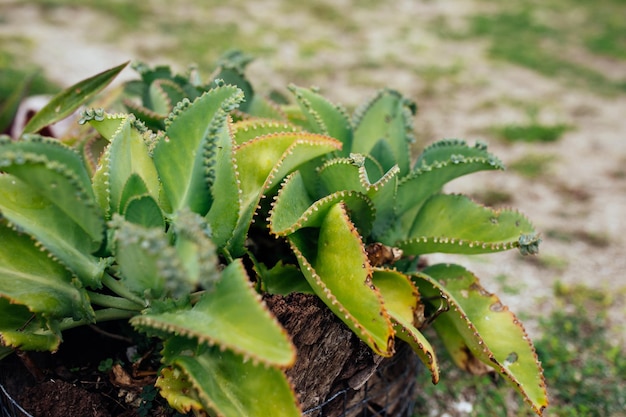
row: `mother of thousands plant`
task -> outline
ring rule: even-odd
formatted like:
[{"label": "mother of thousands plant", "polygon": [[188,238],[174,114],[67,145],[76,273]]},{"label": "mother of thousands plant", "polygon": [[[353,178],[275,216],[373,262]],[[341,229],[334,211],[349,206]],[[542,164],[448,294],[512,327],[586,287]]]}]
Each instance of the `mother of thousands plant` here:
[{"label": "mother of thousands plant", "polygon": [[84,109],[80,123],[89,125],[71,145],[35,134],[40,128],[71,113],[109,83],[127,64],[108,70],[63,91],[29,122],[20,140],[0,140],[0,329],[3,350],[57,350],[65,329],[108,320],[127,319],[136,330],[163,340],[162,367],[156,385],[172,407],[182,412],[199,409],[218,416],[298,416],[303,412],[284,372],[294,362],[297,353],[289,338],[261,300],[261,293],[287,294],[295,291],[315,294],[379,356],[392,356],[396,339],[409,343],[438,383],[438,356],[420,330],[431,324],[459,367],[476,373],[491,368],[508,379],[538,415],[547,405],[545,382],[535,351],[519,320],[467,270],[451,263],[418,268],[418,257],[433,252],[479,254],[517,248],[524,254],[536,254],[539,240],[530,222],[517,211],[487,209],[464,196],[441,193],[449,180],[477,171],[504,168],[482,142],[472,146],[460,140],[444,140],[426,147],[414,163],[410,161],[411,122],[416,106],[393,90],[382,90],[350,116],[314,90],[291,86],[292,104],[276,104],[256,94],[241,72],[247,61],[234,54],[223,61],[207,85],[194,76],[173,75],[168,68],[137,66],[142,78],[127,84],[124,101],[131,113],[109,114],[100,109]]}]

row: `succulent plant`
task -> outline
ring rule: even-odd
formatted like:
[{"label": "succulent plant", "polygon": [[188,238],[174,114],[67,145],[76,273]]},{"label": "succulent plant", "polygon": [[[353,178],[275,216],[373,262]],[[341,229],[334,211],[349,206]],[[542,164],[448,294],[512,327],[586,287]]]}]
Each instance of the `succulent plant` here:
[{"label": "succulent plant", "polygon": [[411,125],[416,106],[394,90],[382,90],[351,116],[314,90],[291,86],[292,102],[278,105],[256,93],[243,75],[246,57],[234,53],[223,60],[208,83],[202,84],[195,73],[188,77],[173,75],[169,69],[138,66],[142,78],[127,85],[125,103],[131,113],[108,113],[100,109],[84,109],[80,123],[91,126],[106,143],[100,157],[90,133],[71,146],[32,133],[38,128],[67,114],[106,85],[124,66],[109,70],[64,91],[36,117],[20,140],[1,139],[0,155],[0,333],[5,349],[57,350],[65,329],[108,320],[128,320],[138,331],[163,340],[162,369],[156,384],[171,406],[180,411],[201,410],[220,416],[301,415],[298,401],[283,371],[294,362],[297,353],[288,336],[260,299],[262,293],[287,294],[295,291],[315,294],[379,356],[392,356],[396,338],[409,343],[438,383],[438,356],[420,329],[432,325],[457,364],[472,373],[492,369],[506,377],[539,415],[547,404],[545,383],[535,350],[518,319],[468,271],[459,265],[417,266],[421,256],[433,252],[479,254],[518,248],[523,254],[536,254],[540,240],[530,222],[515,210],[492,210],[461,195],[442,194],[442,187],[452,179],[481,170],[503,169],[502,163],[481,143],[472,146],[461,140],[443,140],[425,148],[415,162],[411,162]]}]

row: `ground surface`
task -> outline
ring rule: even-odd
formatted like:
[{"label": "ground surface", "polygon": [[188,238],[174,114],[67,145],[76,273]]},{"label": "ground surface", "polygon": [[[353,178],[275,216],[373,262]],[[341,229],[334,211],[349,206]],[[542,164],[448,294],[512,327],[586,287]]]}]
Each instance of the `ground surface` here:
[{"label": "ground surface", "polygon": [[[193,61],[208,73],[212,63],[225,49],[237,47],[258,56],[248,73],[261,88],[283,88],[288,82],[319,86],[327,96],[351,109],[384,85],[396,88],[420,105],[415,125],[416,149],[443,137],[485,141],[510,169],[504,172],[473,175],[452,183],[448,190],[466,192],[485,203],[517,207],[531,219],[543,236],[540,257],[524,258],[513,252],[487,256],[455,258],[478,274],[486,287],[500,294],[504,302],[525,318],[531,336],[537,336],[536,318],[555,307],[550,300],[555,283],[580,284],[608,290],[615,298],[609,309],[615,336],[623,340],[625,332],[626,246],[626,36],[622,17],[626,14],[625,2],[606,0],[591,4],[571,0],[523,1],[510,5],[493,1],[367,1],[335,0],[300,3],[277,0],[217,2],[191,1],[174,8],[168,0],[153,0],[134,5],[119,1],[102,5],[95,1],[0,1],[0,39],[4,58],[25,66],[40,65],[48,77],[64,86],[129,59],[153,63],[173,63],[180,70]],[[541,132],[557,132],[561,126],[566,129],[555,141],[507,141],[501,137],[517,129],[526,132],[522,139],[537,139]],[[129,69],[122,77],[134,77]],[[435,256],[432,261],[452,258]]]}]

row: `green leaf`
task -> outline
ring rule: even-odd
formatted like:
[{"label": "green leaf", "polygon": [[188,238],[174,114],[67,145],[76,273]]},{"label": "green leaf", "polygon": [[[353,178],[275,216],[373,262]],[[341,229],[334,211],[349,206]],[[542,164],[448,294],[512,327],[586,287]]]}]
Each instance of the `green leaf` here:
[{"label": "green leaf", "polygon": [[102,90],[127,66],[128,62],[102,72],[96,75],[82,81],[62,91],[53,97],[50,102],[35,115],[24,128],[24,133],[34,133],[51,124],[64,119]]},{"label": "green leaf", "polygon": [[225,128],[227,115],[243,101],[243,93],[238,88],[231,86],[222,86],[208,91],[191,103],[187,99],[178,104],[166,122],[166,130],[157,143],[154,150],[154,162],[163,185],[163,191],[173,211],[187,207],[201,215],[205,215],[211,206],[210,183],[212,179],[208,171],[214,163],[215,143],[221,130]]},{"label": "green leaf", "polygon": [[288,88],[293,92],[302,112],[306,117],[310,126],[310,131],[332,137],[338,140],[342,143],[342,149],[339,154],[346,156],[350,153],[352,146],[352,138],[353,134],[350,120],[345,110],[331,103],[325,98],[313,90],[299,87],[292,85]]},{"label": "green leaf", "polygon": [[[353,154],[348,158],[342,158],[330,160],[319,169],[319,177],[323,189],[329,193],[341,190],[353,190],[364,194],[371,200],[375,208],[376,214],[373,225],[372,235],[376,239],[387,232],[390,226],[396,217],[396,196],[399,168],[395,165],[381,177],[376,175],[377,180],[373,182],[366,167],[368,159],[358,154]],[[366,233],[360,229],[363,235],[369,234],[369,228]]]},{"label": "green leaf", "polygon": [[[220,279],[219,264],[216,252],[216,248],[211,238],[211,230],[209,226],[202,217],[197,214],[190,211],[182,211],[175,214],[172,222],[172,226],[176,235],[176,240],[174,246],[181,261],[182,266],[186,271],[187,280],[191,289],[193,290],[198,287],[208,290],[213,290],[215,283]],[[181,293],[182,297],[186,293]]]},{"label": "green leaf", "polygon": [[230,125],[231,134],[234,142],[237,146],[241,145],[248,141],[253,140],[259,137],[279,133],[290,133],[301,132],[300,128],[287,122],[283,122],[279,121],[262,119],[248,119],[235,122]]},{"label": "green leaf", "polygon": [[439,382],[439,368],[437,358],[434,350],[430,343],[416,327],[415,318],[421,304],[419,292],[407,276],[399,272],[391,270],[375,269],[373,276],[373,283],[380,292],[385,306],[395,324],[396,336],[410,344],[413,349],[427,368],[431,372],[433,385]]},{"label": "green leaf", "polygon": [[[446,296],[451,309],[434,320],[433,326],[442,339],[451,338],[446,344],[450,346],[457,346],[451,353],[462,368],[469,369],[472,356],[493,368],[507,379],[514,386],[537,413],[541,414],[548,402],[545,381],[540,363],[532,343],[518,319],[495,295],[488,292],[480,285],[478,278],[461,266],[441,264],[429,267],[420,274],[414,275],[414,281],[424,297],[438,297],[441,293]],[[465,346],[459,346],[460,337]]]},{"label": "green leaf", "polygon": [[125,209],[130,199],[140,196],[149,194],[148,193],[147,187],[141,176],[133,172],[128,178],[123,188],[119,197],[119,208],[118,213],[125,214]]},{"label": "green leaf", "polygon": [[114,251],[121,274],[121,281],[130,291],[139,296],[151,299],[157,299],[163,295],[168,281],[174,285],[185,280],[185,273],[176,254],[175,250],[169,243],[168,237],[162,228],[148,228],[126,221],[118,215],[114,215],[113,219],[110,223],[111,228],[114,232],[113,237],[115,244]]},{"label": "green leaf", "polygon": [[340,147],[340,143],[329,137],[315,134],[303,133],[282,133],[260,136],[237,147],[234,152],[241,184],[244,207],[256,206],[262,193],[278,183],[282,178],[305,162],[327,153]]},{"label": "green leaf", "polygon": [[153,161],[148,152],[148,147],[141,132],[135,126],[135,117],[130,115],[105,115],[102,121],[91,120],[90,124],[96,128],[99,132],[111,142],[101,160],[101,164],[96,175],[103,177],[106,197],[110,207],[109,212],[122,213],[130,197],[149,194],[154,200],[158,200],[160,187],[158,175]]},{"label": "green leaf", "polygon": [[247,359],[273,366],[288,367],[295,361],[295,351],[285,332],[262,302],[259,296],[252,287],[241,260],[236,260],[223,271],[221,280],[216,284],[215,289],[204,294],[201,299],[191,310],[187,310],[154,314],[150,313],[132,318],[130,322],[141,331],[163,335],[174,334],[195,339],[200,343],[215,345],[232,350]]},{"label": "green leaf", "polygon": [[24,350],[47,351],[56,351],[61,343],[61,336],[60,332],[54,332],[48,329],[41,317],[38,317],[28,310],[26,306],[18,304],[14,304],[6,298],[0,297],[0,360],[5,352],[5,347],[10,348],[9,352],[16,348]]},{"label": "green leaf", "polygon": [[[276,416],[295,417],[301,416],[301,411],[293,391],[284,373],[278,368],[258,364],[228,350],[220,350],[217,346],[199,349],[195,347],[195,342],[178,337],[170,340],[165,344],[164,361],[183,372],[188,383],[184,388],[193,387],[193,398],[197,398],[204,405],[205,411],[212,411],[214,415],[229,417],[239,417],[243,416],[256,417]],[[170,388],[181,384],[172,378],[171,373],[163,373],[161,379],[168,378],[168,381],[158,381],[160,386],[166,385]],[[183,412],[194,405],[189,402],[189,394],[183,390],[182,394],[187,398],[179,410]],[[180,393],[170,389],[163,393],[174,400],[180,399]]]},{"label": "green leaf", "polygon": [[423,204],[433,195],[441,192],[444,185],[456,178],[479,171],[500,169],[504,168],[501,162],[479,145],[470,147],[459,141],[442,141],[434,144],[427,148],[422,155],[421,165],[416,165],[416,169],[399,182],[396,199],[396,211],[398,218],[394,232],[397,236],[393,239],[388,232],[390,240],[406,237],[406,232],[410,230]]},{"label": "green leaf", "polygon": [[493,165],[499,169],[503,169],[502,163],[494,156],[487,151],[487,145],[481,142],[476,142],[475,146],[469,146],[464,140],[454,139],[444,139],[433,143],[425,148],[415,162],[413,170],[419,170],[425,167],[448,162],[459,163],[469,159],[487,159],[491,160]]},{"label": "green leaf", "polygon": [[34,135],[17,142],[0,142],[0,170],[13,175],[31,187],[33,192],[39,194],[75,223],[91,238],[91,242],[84,243],[88,251],[95,251],[100,245],[104,236],[104,220],[101,212],[96,205],[89,175],[79,153],[55,140]]},{"label": "green leaf", "polygon": [[362,193],[366,193],[369,185],[367,174],[361,155],[354,154],[348,158],[338,158],[332,159],[326,162],[319,168],[318,172],[320,184],[324,194],[345,190],[357,191]]},{"label": "green leaf", "polygon": [[463,195],[452,195],[438,194],[430,198],[424,205],[418,214],[408,239],[390,243],[410,254],[422,254],[435,252],[469,254],[487,253],[506,250],[516,247],[520,247],[521,236],[534,235],[535,231],[529,220],[517,211],[504,209],[500,210],[495,210],[479,205]]},{"label": "green leaf", "polygon": [[[91,255],[91,251],[99,247],[89,234],[75,222],[56,204],[40,194],[16,177],[6,174],[0,174],[0,211],[5,218],[32,236],[52,254],[75,273],[84,285],[94,288],[99,288],[106,262]],[[47,171],[51,182],[58,178],[61,185],[62,177],[55,176],[54,172],[32,163],[30,167],[42,180]],[[74,194],[67,197],[73,199],[77,211],[85,211],[81,214],[89,214],[88,210],[79,209],[81,202]],[[64,188],[59,186],[59,191]]]},{"label": "green leaf", "polygon": [[224,127],[216,137],[216,154],[215,161],[213,166],[215,179],[211,187],[212,203],[209,211],[206,216],[207,221],[211,227],[212,233],[212,241],[220,248],[224,248],[233,236],[242,209],[241,192],[240,183],[238,179],[233,160],[232,149],[232,142],[228,127]]},{"label": "green leaf", "polygon": [[193,410],[198,411],[202,410],[203,406],[194,389],[194,387],[186,375],[179,368],[166,367],[162,367],[160,374],[156,381],[155,386],[160,390],[160,394],[166,399],[171,407],[181,413],[186,414]]},{"label": "green leaf", "polygon": [[371,279],[372,271],[360,237],[347,215],[345,206],[339,202],[329,210],[320,228],[319,236],[315,240],[308,229],[304,229],[288,236],[290,242],[305,277],[315,292],[339,318],[359,336],[376,353],[382,356],[390,356],[393,352],[393,327],[387,311],[384,306],[380,293],[374,286]]},{"label": "green leaf", "polygon": [[127,110],[139,119],[143,123],[149,128],[155,131],[164,130],[164,124],[167,115],[162,115],[150,109],[139,103],[132,101],[126,97],[122,101]]},{"label": "green leaf", "polygon": [[286,115],[278,105],[267,98],[256,93],[246,109],[246,114],[256,118],[268,119],[286,121],[287,119]]},{"label": "green leaf", "polygon": [[165,226],[165,221],[161,209],[156,201],[150,195],[141,195],[137,196],[133,196],[126,204],[123,210],[125,219],[130,222],[147,228],[156,228],[164,230]]},{"label": "green leaf", "polygon": [[412,115],[415,111],[414,104],[403,98],[398,92],[387,89],[382,91],[370,101],[356,111],[353,117],[353,124],[355,125],[354,138],[351,152],[370,155],[382,165],[385,172],[397,164],[400,169],[400,175],[405,176],[410,171],[410,156],[409,143],[413,140],[411,135],[412,127]]},{"label": "green leaf", "polygon": [[306,191],[301,173],[298,171],[291,174],[285,181],[275,200],[269,219],[271,233],[281,236],[285,236],[305,227],[320,227],[324,221],[328,212],[338,203],[342,202],[349,208],[351,220],[356,224],[361,234],[367,235],[371,229],[374,216],[374,208],[370,200],[364,194],[348,191],[341,191],[335,192],[317,201],[313,201]]},{"label": "green leaf", "polygon": [[237,86],[244,94],[244,101],[242,101],[240,109],[244,112],[247,112],[249,105],[253,100],[255,96],[254,91],[252,86],[243,73],[243,68],[236,68],[228,64],[226,66],[222,66],[220,72],[216,75],[212,85],[215,85],[217,80],[224,84]]},{"label": "green leaf", "polygon": [[262,136],[238,146],[233,153],[238,169],[238,177],[241,187],[242,208],[234,238],[231,244],[231,251],[234,256],[240,256],[244,251],[244,241],[256,210],[263,195],[271,189],[278,186],[280,180],[303,164],[340,147],[340,143],[334,139],[321,135],[295,132],[297,133],[280,133]]},{"label": "green leaf", "polygon": [[94,314],[85,291],[74,279],[71,272],[55,260],[46,252],[41,250],[28,235],[18,233],[0,221],[0,297],[9,299],[12,303],[24,305],[32,312],[48,318],[59,318],[72,317],[77,320],[82,319],[93,320]]},{"label": "green leaf", "polygon": [[271,294],[287,295],[294,292],[313,294],[314,292],[297,266],[289,264],[283,264],[281,261],[269,269],[261,263],[255,262],[255,270],[261,282],[261,287],[262,291]]},{"label": "green leaf", "polygon": [[168,79],[157,79],[148,88],[149,102],[149,106],[153,111],[161,116],[166,117],[171,111],[176,103],[181,102],[185,97],[185,93],[179,85],[173,81]]}]

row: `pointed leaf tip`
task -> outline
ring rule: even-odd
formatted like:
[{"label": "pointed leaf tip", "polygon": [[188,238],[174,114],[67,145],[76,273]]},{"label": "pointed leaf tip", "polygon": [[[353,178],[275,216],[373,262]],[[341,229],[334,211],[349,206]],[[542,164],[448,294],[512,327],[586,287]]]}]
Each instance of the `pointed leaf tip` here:
[{"label": "pointed leaf tip", "polygon": [[53,97],[48,104],[37,113],[28,123],[25,127],[23,133],[34,133],[51,124],[59,121],[65,118],[71,114],[82,105],[92,98],[114,80],[124,68],[128,65],[129,61],[120,65],[97,74],[67,88]]}]

